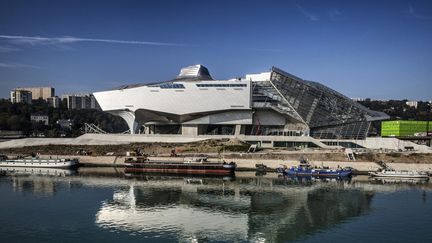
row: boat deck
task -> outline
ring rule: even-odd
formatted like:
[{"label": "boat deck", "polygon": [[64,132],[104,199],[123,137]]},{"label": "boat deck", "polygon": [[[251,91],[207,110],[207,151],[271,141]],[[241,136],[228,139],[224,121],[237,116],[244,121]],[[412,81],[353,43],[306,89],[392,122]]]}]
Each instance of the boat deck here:
[{"label": "boat deck", "polygon": [[79,164],[78,160],[74,159],[42,159],[33,158],[29,159],[11,159],[1,160],[0,163],[0,167],[30,167],[51,168],[66,168],[75,167],[79,165]]}]

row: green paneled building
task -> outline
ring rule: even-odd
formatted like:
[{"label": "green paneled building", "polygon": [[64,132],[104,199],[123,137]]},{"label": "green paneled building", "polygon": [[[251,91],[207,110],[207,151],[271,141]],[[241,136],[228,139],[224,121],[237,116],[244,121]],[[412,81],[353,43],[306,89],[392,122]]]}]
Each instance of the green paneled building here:
[{"label": "green paneled building", "polygon": [[417,133],[423,132],[432,131],[432,122],[426,121],[415,121],[399,120],[397,121],[385,121],[381,122],[381,136],[385,137],[386,136],[411,136]]}]

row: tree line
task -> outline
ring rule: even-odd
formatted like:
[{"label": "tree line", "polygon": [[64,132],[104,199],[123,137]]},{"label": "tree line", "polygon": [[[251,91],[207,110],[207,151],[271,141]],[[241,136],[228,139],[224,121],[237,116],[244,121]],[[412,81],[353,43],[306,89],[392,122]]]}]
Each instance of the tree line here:
[{"label": "tree line", "polygon": [[[110,114],[99,110],[90,109],[72,110],[67,109],[67,100],[62,101],[59,108],[50,107],[46,101],[41,99],[32,101],[32,104],[20,103],[12,103],[8,100],[4,99],[0,99],[0,131],[21,131],[23,135],[30,136],[36,134],[42,134],[48,137],[56,137],[61,136],[74,137],[83,134],[83,129],[84,123],[93,123],[100,127],[101,129],[110,133],[118,133],[128,130],[127,125],[122,118]],[[384,112],[389,115],[391,119],[412,120],[432,121],[432,104],[428,102],[419,101],[417,108],[406,105],[407,100],[398,100],[380,101],[367,99],[363,101],[358,102],[372,110]],[[43,114],[49,116],[49,124],[45,125],[41,122],[32,122],[29,117],[33,114]],[[56,122],[60,119],[69,119],[73,122],[71,129],[62,129]]]},{"label": "tree line", "polygon": [[[70,110],[67,107],[67,101],[63,100],[60,104],[59,108],[50,107],[46,101],[42,99],[32,101],[32,104],[20,103],[12,103],[8,100],[4,99],[0,99],[0,131],[19,131],[23,133],[23,135],[30,136],[36,134],[42,134],[48,137],[56,137],[61,136],[74,137],[83,134],[83,128],[84,123],[93,123],[100,127],[101,129],[111,133],[117,133],[122,132],[128,129],[127,125],[121,118],[99,110],[90,109]],[[43,124],[43,122],[32,122],[29,117],[33,114],[40,114],[47,115],[49,119],[49,124],[47,125]],[[70,119],[72,123],[71,129],[63,129],[56,123],[60,119]]]},{"label": "tree line", "polygon": [[428,102],[418,101],[418,105],[417,108],[406,105],[407,100],[393,100],[383,101],[367,99],[363,101],[358,102],[363,105],[372,110],[379,111],[383,112],[390,116],[392,120],[409,120],[428,121],[432,121],[432,104]]}]

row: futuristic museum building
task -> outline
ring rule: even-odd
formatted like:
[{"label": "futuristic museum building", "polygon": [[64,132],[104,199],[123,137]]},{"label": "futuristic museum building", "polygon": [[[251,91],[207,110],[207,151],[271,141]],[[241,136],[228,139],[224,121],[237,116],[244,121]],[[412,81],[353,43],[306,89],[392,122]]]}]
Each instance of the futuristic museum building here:
[{"label": "futuristic museum building", "polygon": [[278,137],[279,145],[283,147],[289,146],[286,141],[307,141],[289,138],[306,137],[317,139],[351,139],[360,140],[366,138],[370,128],[371,122],[390,118],[386,114],[370,110],[336,91],[317,82],[307,81],[274,67],[270,71],[227,80],[214,80],[204,65],[195,65],[180,69],[180,73],[175,79],[163,82],[129,85],[122,86],[112,90],[93,93],[103,111],[122,117],[127,123],[132,134],[169,134],[181,136],[195,136],[236,137],[246,140],[253,138]]}]

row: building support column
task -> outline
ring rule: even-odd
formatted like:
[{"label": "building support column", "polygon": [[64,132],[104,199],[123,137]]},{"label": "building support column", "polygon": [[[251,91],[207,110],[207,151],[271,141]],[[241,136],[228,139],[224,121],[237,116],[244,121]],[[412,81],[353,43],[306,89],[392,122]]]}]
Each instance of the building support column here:
[{"label": "building support column", "polygon": [[112,111],[108,113],[122,117],[124,119],[128,126],[130,131],[130,134],[136,134],[141,125],[140,123],[136,121],[134,112],[129,110],[122,110],[118,111]]},{"label": "building support column", "polygon": [[143,134],[150,134],[150,129],[149,125],[144,125],[144,129]]},{"label": "building support column", "polygon": [[241,133],[242,125],[238,125],[240,124],[236,125],[235,124],[235,129],[234,134],[237,138]]},{"label": "building support column", "polygon": [[183,124],[182,123],[181,128],[182,135],[187,136],[192,136],[194,137],[198,135],[198,125],[194,124]]}]

